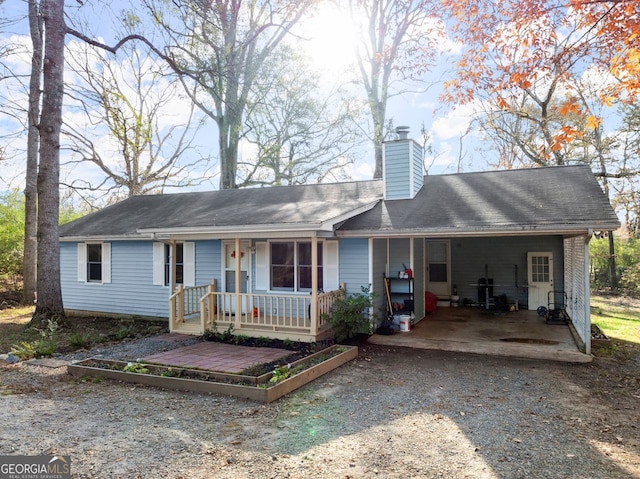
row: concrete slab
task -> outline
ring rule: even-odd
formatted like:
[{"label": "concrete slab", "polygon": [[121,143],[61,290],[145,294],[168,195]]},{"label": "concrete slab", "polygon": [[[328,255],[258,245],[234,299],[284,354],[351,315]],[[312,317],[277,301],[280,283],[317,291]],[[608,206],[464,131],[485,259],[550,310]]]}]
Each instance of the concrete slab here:
[{"label": "concrete slab", "polygon": [[31,359],[26,361],[27,364],[46,367],[51,368],[55,368],[66,367],[69,363],[69,361],[62,360],[50,358],[40,358],[36,359]]},{"label": "concrete slab", "polygon": [[534,311],[500,312],[488,311],[477,308],[446,308],[439,308],[433,313],[420,321],[408,332],[398,332],[392,335],[372,335],[369,340],[372,344],[453,351],[481,354],[582,363],[590,362],[592,357],[579,351],[568,325],[549,325]]}]

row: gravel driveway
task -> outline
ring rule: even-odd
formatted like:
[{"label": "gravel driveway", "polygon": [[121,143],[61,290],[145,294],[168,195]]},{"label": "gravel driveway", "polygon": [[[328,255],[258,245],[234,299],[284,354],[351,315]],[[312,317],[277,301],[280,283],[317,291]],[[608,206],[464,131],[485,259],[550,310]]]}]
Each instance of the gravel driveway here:
[{"label": "gravel driveway", "polygon": [[[640,394],[637,363],[616,364],[596,359],[591,365],[578,365],[364,345],[358,358],[267,407],[241,399],[161,390],[110,381],[79,381],[65,374],[65,369],[21,364],[0,368],[0,454],[24,454],[57,453],[71,455],[73,476],[96,478],[462,478],[640,478]],[[129,352],[148,347],[148,338],[127,345]]]}]

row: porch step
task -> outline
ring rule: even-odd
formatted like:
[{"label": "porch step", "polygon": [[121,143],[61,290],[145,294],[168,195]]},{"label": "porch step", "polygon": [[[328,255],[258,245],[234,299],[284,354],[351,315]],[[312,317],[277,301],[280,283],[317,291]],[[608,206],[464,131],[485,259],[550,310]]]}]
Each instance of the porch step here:
[{"label": "porch step", "polygon": [[171,332],[178,333],[194,335],[198,335],[202,334],[199,323],[194,323],[187,322],[178,324]]}]

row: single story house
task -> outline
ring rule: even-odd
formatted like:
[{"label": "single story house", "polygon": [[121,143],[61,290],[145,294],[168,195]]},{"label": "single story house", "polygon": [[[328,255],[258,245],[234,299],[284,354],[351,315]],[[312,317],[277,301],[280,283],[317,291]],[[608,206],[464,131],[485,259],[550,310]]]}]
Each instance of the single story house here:
[{"label": "single story house", "polygon": [[65,309],[169,318],[170,330],[200,333],[214,325],[221,331],[232,325],[236,333],[308,341],[321,340],[332,333],[324,317],[341,285],[348,295],[370,285],[380,305],[372,310],[372,321],[380,322],[387,298],[418,322],[425,316],[425,292],[435,295],[441,305],[448,306],[452,300],[487,308],[496,297],[523,310],[563,303],[586,352],[590,352],[589,269],[588,245],[594,231],[612,231],[620,226],[615,213],[588,166],[584,165],[424,176],[422,148],[405,135],[384,145],[384,174],[382,180],[139,196],[130,198],[60,227],[61,285]]}]

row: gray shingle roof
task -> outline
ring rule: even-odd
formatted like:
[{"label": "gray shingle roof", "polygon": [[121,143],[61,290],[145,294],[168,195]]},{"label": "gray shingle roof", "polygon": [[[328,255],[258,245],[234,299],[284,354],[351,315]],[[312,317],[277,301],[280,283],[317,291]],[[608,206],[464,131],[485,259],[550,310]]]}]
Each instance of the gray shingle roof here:
[{"label": "gray shingle roof", "polygon": [[382,196],[382,181],[365,181],[341,183],[258,188],[141,196],[133,197],[64,225],[60,229],[60,237],[112,237],[135,236],[140,229],[201,228],[221,228],[255,226],[314,224],[330,221],[379,200]]},{"label": "gray shingle roof", "polygon": [[618,229],[619,223],[615,213],[594,177],[589,167],[585,165],[565,166],[430,176],[426,176],[424,186],[413,200],[383,201],[369,211],[347,221],[339,230],[347,235],[369,232],[407,233],[420,232],[424,234],[487,233],[502,231],[556,231],[592,228],[606,230]]},{"label": "gray shingle roof", "polygon": [[[62,226],[60,230],[60,238],[135,237],[140,230],[161,230],[187,228],[193,233],[201,229],[214,233],[216,229],[230,231],[252,227],[256,230],[277,226],[316,225],[351,216],[337,231],[341,235],[402,234],[446,235],[451,234],[477,234],[497,232],[576,231],[591,228],[598,230],[617,229],[619,220],[587,165],[568,166],[427,176],[423,187],[413,200],[382,201],[383,186],[381,181],[371,181],[156,195],[133,197]],[[358,215],[361,209],[378,201],[372,209]]]}]

